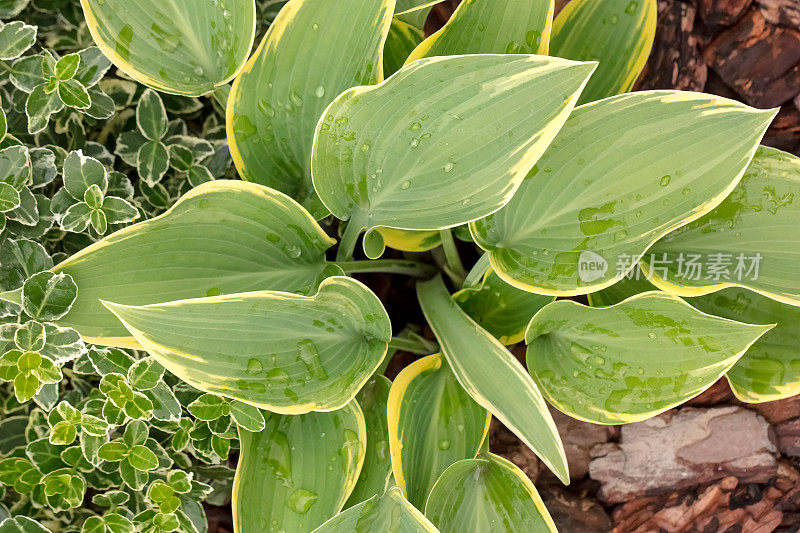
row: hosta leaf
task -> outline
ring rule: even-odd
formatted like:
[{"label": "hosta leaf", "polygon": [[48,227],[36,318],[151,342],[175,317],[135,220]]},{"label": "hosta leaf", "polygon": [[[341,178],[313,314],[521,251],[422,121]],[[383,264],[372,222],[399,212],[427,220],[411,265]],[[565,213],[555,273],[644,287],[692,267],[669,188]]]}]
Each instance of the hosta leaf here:
[{"label": "hosta leaf", "polygon": [[361,407],[365,418],[367,437],[364,464],[357,483],[349,497],[345,507],[350,507],[384,493],[392,471],[389,443],[387,419],[387,405],[391,382],[384,375],[374,375],[361,389],[356,396],[356,400]]},{"label": "hosta leaf", "polygon": [[232,496],[233,522],[237,532],[266,531],[273,527],[276,531],[309,532],[340,511],[355,483],[364,460],[366,433],[364,417],[357,402],[353,401],[338,411],[291,416],[265,413],[266,428],[255,434],[240,429],[241,450]]},{"label": "hosta leaf", "polygon": [[644,420],[697,396],[724,375],[756,340],[773,327],[747,324],[704,314],[677,297],[658,291],[638,295],[612,307],[599,309],[564,300],[548,305],[533,318],[526,334],[528,368],[549,401],[557,408],[575,418],[596,423],[613,424],[634,422]]},{"label": "hosta leaf", "polygon": [[515,344],[523,340],[525,330],[532,316],[542,308],[554,300],[553,296],[547,296],[526,292],[510,285],[503,281],[497,274],[490,270],[478,286],[466,288],[452,295],[460,307],[478,324],[505,345]]},{"label": "hosta leaf", "polygon": [[192,96],[202,95],[233,79],[249,55],[255,33],[255,0],[227,0],[223,2],[204,2],[199,4],[194,0],[171,0],[164,2],[153,0],[142,0],[133,5],[126,0],[81,0],[88,27],[96,43],[107,57],[121,70],[138,81],[163,92]]},{"label": "hosta leaf", "polygon": [[254,292],[135,307],[105,303],[131,332],[138,342],[166,368],[189,384],[201,390],[236,399],[270,411],[291,414],[338,409],[350,401],[378,367],[386,354],[391,333],[389,318],[377,297],[361,283],[347,277],[332,277],[323,281],[316,296],[308,297],[278,292]]},{"label": "hosta leaf", "polygon": [[490,213],[505,205],[563,124],[594,65],[537,56],[472,55],[468,56],[428,58],[412,63],[379,86],[354,88],[343,93],[328,107],[318,125],[313,154],[314,185],[324,204],[333,214],[360,229],[384,226],[405,229],[439,229],[459,225]]},{"label": "hosta leaf", "polygon": [[424,35],[423,30],[418,28],[395,17],[392,21],[384,48],[383,60],[384,76],[388,77],[398,71],[405,63],[409,56],[418,45],[423,41]]},{"label": "hosta leaf", "polygon": [[644,67],[651,50],[655,36],[657,19],[657,0],[573,0],[566,5],[554,22],[550,48],[551,55],[577,60],[595,60],[599,62],[598,69],[581,95],[579,103],[589,102],[630,91]]},{"label": "hosta leaf", "polygon": [[728,288],[717,293],[689,300],[692,305],[707,313],[742,322],[764,324],[776,323],[775,328],[766,333],[753,344],[726,375],[734,394],[741,400],[747,402],[765,402],[788,398],[800,394],[800,357],[797,352],[797,339],[800,334],[800,308],[782,303],[741,288]]},{"label": "hosta leaf", "polygon": [[423,231],[403,230],[391,228],[378,228],[378,232],[383,239],[386,246],[393,248],[397,250],[413,252],[422,252],[431,250],[441,245],[441,237],[439,231]]},{"label": "hosta leaf", "polygon": [[411,503],[418,507],[423,507],[430,491],[438,478],[449,466],[458,460],[475,458],[488,433],[491,416],[486,410],[472,400],[461,386],[441,354],[436,354],[421,359],[405,368],[397,377],[393,383],[388,402],[389,437],[393,470],[395,479]]},{"label": "hosta leaf", "polygon": [[25,24],[21,21],[16,20],[5,24],[0,23],[0,60],[6,61],[14,59],[18,57],[35,44],[36,41],[37,27]]},{"label": "hosta leaf", "polygon": [[403,497],[402,490],[398,487],[392,487],[383,494],[374,496],[332,518],[316,529],[313,533],[358,533],[364,531],[402,533],[438,533],[436,527],[417,509]]},{"label": "hosta leaf", "polygon": [[533,484],[524,472],[508,460],[487,452],[477,458],[459,461],[448,468],[438,480],[426,504],[425,514],[438,528],[442,533],[481,533],[494,530],[500,526],[507,531],[516,531],[529,533],[556,532],[556,527]]},{"label": "hosta leaf", "polygon": [[290,195],[299,201],[320,219],[327,214],[316,195],[311,182],[311,149],[315,128],[322,112],[338,94],[350,87],[375,83],[382,79],[381,56],[392,13],[392,3],[388,0],[374,0],[367,2],[343,2],[339,0],[293,0],[281,10],[258,49],[234,84],[228,101],[227,118],[228,138],[236,168],[244,179],[273,187]]},{"label": "hosta leaf", "polygon": [[623,301],[632,296],[645,292],[658,290],[645,276],[637,265],[627,276],[613,285],[602,290],[588,295],[587,297],[592,307],[601,307],[614,305]]},{"label": "hosta leaf", "polygon": [[100,298],[130,305],[138,305],[220,294],[265,290],[311,293],[331,269],[326,270],[324,251],[334,243],[302,208],[288,197],[259,185],[233,181],[221,180],[199,186],[185,195],[165,214],[122,230],[85,249],[56,267],[56,271],[71,274],[81,290],[71,313],[60,323],[77,329],[88,342],[136,348],[138,344],[117,319],[100,304]]},{"label": "hosta leaf", "polygon": [[449,294],[440,276],[430,281],[422,282],[417,285],[417,293],[423,312],[440,343],[443,354],[461,385],[474,400],[493,414],[542,459],[545,464],[564,482],[568,482],[569,476],[565,453],[557,429],[536,383],[512,354],[498,341],[466,315]]},{"label": "hosta leaf", "polygon": [[800,158],[768,147],[760,147],[742,179],[730,195],[718,206],[703,217],[671,233],[656,243],[642,260],[644,270],[652,275],[652,282],[660,288],[682,296],[697,296],[710,293],[730,286],[742,286],[783,302],[794,305],[800,304],[800,233]]},{"label": "hosta leaf", "polygon": [[554,4],[553,0],[472,0],[461,3],[443,28],[422,42],[408,59],[412,61],[425,57],[470,54],[547,54],[553,20]]},{"label": "hosta leaf", "polygon": [[396,18],[421,30],[423,30],[428,16],[433,6],[444,0],[396,0],[394,12]]},{"label": "hosta leaf", "polygon": [[493,269],[506,281],[524,290],[550,295],[576,295],[597,291],[621,279],[647,249],[662,236],[712,210],[735,188],[775,112],[757,110],[727,99],[699,93],[674,91],[652,91],[621,95],[578,107],[508,206],[497,213],[470,225],[477,244],[489,252]]}]

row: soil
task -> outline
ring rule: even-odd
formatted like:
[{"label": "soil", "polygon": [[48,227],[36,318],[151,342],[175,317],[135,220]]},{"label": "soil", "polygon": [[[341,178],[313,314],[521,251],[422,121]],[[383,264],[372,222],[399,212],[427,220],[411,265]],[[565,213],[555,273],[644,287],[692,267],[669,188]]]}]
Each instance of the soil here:
[{"label": "soil", "polygon": [[[623,427],[601,426],[580,422],[554,412],[569,460],[572,483],[565,488],[516,437],[495,420],[490,434],[492,450],[519,465],[534,482],[562,533],[631,533],[668,532],[787,533],[800,531],[800,397],[758,405],[738,403],[724,379],[687,404],[648,421]],[[739,100],[760,108],[780,107],[779,114],[762,143],[800,155],[800,0],[659,0],[659,17],[656,41],[646,68],[637,83],[637,89],[675,89],[701,91]],[[394,323],[401,324],[420,314],[412,282],[376,275],[362,277],[387,304]],[[430,34],[446,23],[460,0],[446,0],[433,8],[425,29]],[[208,508],[211,533],[231,532],[229,508]],[[417,357],[403,352],[395,356],[386,373],[391,377]],[[555,0],[558,12],[568,1]]]}]

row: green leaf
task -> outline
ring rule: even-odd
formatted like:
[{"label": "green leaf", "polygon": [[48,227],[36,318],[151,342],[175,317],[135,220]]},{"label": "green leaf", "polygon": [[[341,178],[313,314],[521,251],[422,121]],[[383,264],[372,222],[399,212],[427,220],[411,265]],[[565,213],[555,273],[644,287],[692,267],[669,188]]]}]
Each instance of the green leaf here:
[{"label": "green leaf", "polygon": [[598,68],[582,94],[579,103],[586,103],[630,91],[644,68],[655,38],[657,22],[657,0],[573,0],[566,5],[554,22],[550,50],[551,55],[576,60],[595,60],[599,62]]},{"label": "green leaf", "polygon": [[366,441],[365,460],[356,485],[349,497],[345,506],[349,508],[374,496],[381,496],[386,490],[392,469],[388,435],[387,414],[387,405],[391,382],[384,375],[373,375],[356,396],[356,400],[361,407],[365,418],[367,437]]},{"label": "green leaf", "polygon": [[0,151],[0,182],[8,184],[20,191],[24,186],[31,185],[32,179],[32,174],[30,154],[28,149],[23,146],[10,146]]},{"label": "green leaf", "polygon": [[169,168],[169,153],[166,146],[161,141],[147,141],[139,149],[137,155],[137,169],[140,177],[146,181],[151,187],[161,180]]},{"label": "green leaf", "polygon": [[123,323],[144,348],[172,373],[200,390],[239,400],[257,407],[284,414],[296,414],[337,409],[347,404],[378,367],[386,354],[391,333],[389,318],[380,301],[366,286],[350,278],[336,276],[325,280],[314,297],[306,297],[286,293],[262,291],[134,307],[109,303],[105,304]]},{"label": "green leaf", "polygon": [[396,481],[412,504],[418,507],[423,507],[432,487],[441,474],[452,464],[459,460],[475,458],[483,441],[487,438],[491,416],[484,408],[474,402],[461,386],[441,354],[435,354],[421,359],[406,367],[393,382],[388,401],[388,420],[392,467]]},{"label": "green leaf", "polygon": [[443,28],[424,41],[409,57],[409,62],[425,57],[471,54],[547,54],[553,20],[554,6],[553,0],[475,0],[461,3]]},{"label": "green leaf", "polygon": [[677,297],[659,292],[639,294],[612,307],[600,309],[586,307],[573,301],[561,301],[548,305],[533,318],[526,334],[528,368],[550,403],[572,417],[595,423],[612,424],[635,422],[647,419],[699,395],[727,372],[757,339],[774,327],[746,324],[704,314]]},{"label": "green leaf", "polygon": [[156,387],[164,374],[164,369],[155,359],[147,357],[136,361],[128,370],[127,376],[130,385],[139,390],[148,390]]},{"label": "green leaf", "polygon": [[106,58],[98,47],[91,46],[78,52],[80,59],[79,67],[74,77],[78,81],[85,87],[89,89],[98,84],[102,79],[111,66],[111,62]]},{"label": "green leaf", "polygon": [[554,300],[553,296],[546,296],[523,291],[506,283],[493,271],[489,270],[479,285],[463,289],[452,296],[465,313],[483,328],[505,345],[515,344],[523,340],[525,330],[532,316],[542,308]]},{"label": "green leaf", "polygon": [[364,418],[358,403],[354,401],[338,411],[291,416],[266,414],[266,428],[255,434],[239,429],[241,451],[233,487],[232,503],[234,528],[238,531],[260,531],[271,527],[277,530],[297,532],[312,530],[340,511],[356,482],[364,460],[366,433]]},{"label": "green leaf", "polygon": [[782,303],[741,288],[728,288],[714,294],[691,299],[690,303],[703,312],[741,322],[763,324],[778,324],[753,344],[728,372],[726,376],[736,397],[744,402],[757,403],[784,399],[800,394],[800,358],[797,353],[796,340],[800,334],[800,308]]},{"label": "green leaf", "polygon": [[11,211],[20,206],[20,194],[10,183],[0,182],[0,212],[6,212]]},{"label": "green leaf", "polygon": [[20,373],[13,379],[15,398],[21,403],[25,403],[35,396],[41,388],[43,384],[33,375]]},{"label": "green leaf", "polygon": [[99,186],[93,183],[86,191],[83,198],[84,202],[92,209],[98,209],[102,207],[103,199],[103,193]]},{"label": "green leaf", "polygon": [[[384,226],[405,229],[432,230],[455,226],[494,212],[506,203],[568,117],[578,93],[595,66],[539,56],[475,55],[426,59],[414,62],[380,85],[350,89],[341,95],[328,107],[318,125],[313,152],[314,185],[324,204],[334,215],[362,229]],[[422,96],[413,97],[421,86],[426,88]]]},{"label": "green leaf", "polygon": [[81,59],[80,55],[75,53],[68,54],[59,59],[56,63],[55,70],[55,77],[60,81],[70,80],[74,78],[80,65]]},{"label": "green leaf", "polygon": [[92,221],[92,215],[95,211],[84,202],[80,202],[69,207],[60,221],[61,230],[78,233],[84,232]]},{"label": "green leaf", "polygon": [[239,401],[234,400],[230,402],[230,414],[236,424],[244,430],[252,432],[258,432],[264,429],[265,425],[265,420],[263,415],[259,409],[255,407]]},{"label": "green leaf", "polygon": [[577,108],[510,203],[497,213],[471,224],[470,228],[476,243],[489,252],[493,270],[505,281],[523,290],[552,295],[577,295],[597,291],[621,279],[648,248],[662,236],[712,210],[735,188],[776,111],[761,111],[727,99],[699,93],[674,91],[647,91],[616,96]]},{"label": "green leaf", "polygon": [[127,456],[128,461],[132,467],[140,471],[147,471],[156,469],[158,466],[158,459],[154,453],[150,449],[143,445],[135,445],[130,450]]},{"label": "green leaf", "polygon": [[226,400],[218,396],[211,394],[204,394],[187,406],[187,410],[194,416],[199,419],[209,421],[215,420],[230,413],[230,407]]},{"label": "green leaf", "polygon": [[34,275],[27,279],[22,290],[22,306],[25,313],[32,318],[46,321],[57,320],[68,313],[77,296],[77,287],[71,276],[62,273],[56,274],[50,271],[45,271]]},{"label": "green leaf", "polygon": [[498,341],[466,315],[450,296],[440,276],[417,285],[417,293],[423,312],[440,343],[444,355],[460,384],[475,401],[493,414],[531,449],[563,482],[568,483],[569,476],[564,449],[553,419],[535,382],[513,355]]},{"label": "green leaf", "polygon": [[128,451],[129,450],[127,445],[120,441],[115,441],[104,444],[98,449],[98,454],[101,459],[111,462],[118,462],[127,457]]},{"label": "green leaf", "polygon": [[0,533],[50,533],[50,530],[49,530],[37,522],[27,517],[20,515],[5,519],[1,524],[0,522]]},{"label": "green leaf", "polygon": [[8,19],[16,17],[28,4],[30,0],[4,0],[0,2],[0,19]]},{"label": "green leaf", "polygon": [[21,55],[36,43],[37,27],[28,25],[21,21],[15,20],[0,26],[0,60],[6,61],[15,59]]},{"label": "green leaf", "polygon": [[0,142],[4,139],[8,131],[8,124],[6,115],[3,109],[0,107]]},{"label": "green leaf", "polygon": [[25,109],[28,120],[28,133],[33,134],[39,133],[47,128],[51,115],[60,111],[64,108],[64,103],[61,99],[57,91],[47,93],[45,84],[41,84],[36,86],[28,96]]},{"label": "green leaf", "polygon": [[142,0],[133,6],[126,0],[81,0],[88,27],[96,43],[107,57],[121,70],[138,81],[163,92],[192,96],[200,96],[233,79],[249,55],[255,34],[255,0],[228,0],[216,3],[205,3],[200,9],[195,0],[175,0],[165,3],[154,0]]},{"label": "green leaf", "polygon": [[356,533],[362,531],[402,533],[438,533],[436,527],[418,510],[405,499],[400,488],[395,486],[384,493],[376,495],[369,499],[335,516],[314,530],[314,533]]},{"label": "green leaf", "polygon": [[14,335],[14,341],[16,345],[20,350],[38,352],[44,348],[46,341],[46,333],[45,326],[39,322],[32,320],[18,327]]},{"label": "green leaf", "polygon": [[650,281],[660,288],[681,296],[699,296],[732,286],[741,286],[791,305],[800,305],[800,273],[796,267],[800,258],[800,236],[797,230],[800,220],[800,173],[800,158],[772,148],[760,147],[742,179],[732,193],[710,212],[701,218],[672,232],[654,245],[642,261],[644,270],[652,276]]},{"label": "green leaf", "polygon": [[166,135],[168,128],[168,117],[163,102],[157,93],[151,89],[147,89],[142,95],[136,110],[136,122],[139,130],[146,139],[153,141],[159,141]]},{"label": "green leaf", "polygon": [[556,532],[556,527],[533,484],[524,472],[508,460],[487,452],[474,459],[463,460],[454,464],[445,471],[436,483],[426,504],[425,513],[442,533],[481,533],[492,530],[500,523],[509,531],[523,531],[527,533]]},{"label": "green leaf", "polygon": [[325,262],[325,250],[334,243],[305,211],[288,197],[259,185],[233,181],[219,180],[199,186],[183,196],[169,211],[158,217],[126,228],[90,246],[57,266],[56,271],[71,274],[80,288],[79,296],[69,316],[60,323],[78,330],[87,342],[135,348],[139,345],[117,319],[100,304],[100,299],[135,305],[257,290],[275,290],[310,293],[328,273],[342,272]]},{"label": "green leaf", "polygon": [[423,41],[424,35],[423,30],[394,17],[391,24],[384,48],[383,60],[384,76],[388,77],[402,68],[409,56],[418,45]]},{"label": "green leaf", "polygon": [[85,87],[75,80],[69,80],[58,83],[58,94],[62,102],[68,106],[79,109],[88,109],[91,105],[91,99]]},{"label": "green leaf", "polygon": [[69,153],[64,162],[63,169],[63,174],[64,186],[72,197],[76,200],[83,201],[86,193],[92,185],[97,185],[103,195],[107,192],[108,186],[108,175],[106,169],[101,162],[94,158],[84,155],[82,151],[78,150]]},{"label": "green leaf", "polygon": [[234,83],[228,100],[227,115],[228,139],[233,159],[240,174],[244,179],[270,186],[290,195],[310,210],[315,217],[321,218],[328,214],[313,190],[311,175],[311,150],[315,127],[324,109],[343,91],[356,85],[372,84],[382,80],[381,53],[392,15],[390,0],[375,0],[368,2],[343,3],[339,0],[296,0],[284,7],[270,27],[262,43]]}]

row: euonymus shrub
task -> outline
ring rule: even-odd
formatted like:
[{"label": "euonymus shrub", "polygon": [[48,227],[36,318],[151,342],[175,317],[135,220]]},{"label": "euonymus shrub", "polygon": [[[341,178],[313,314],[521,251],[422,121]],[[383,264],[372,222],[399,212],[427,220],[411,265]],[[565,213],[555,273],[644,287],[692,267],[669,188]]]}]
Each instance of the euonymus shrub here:
[{"label": "euonymus shrub", "polygon": [[[717,96],[676,91],[630,92],[650,52],[655,26],[656,0],[573,0],[554,21],[552,0],[464,0],[444,29],[425,39],[422,30],[431,3],[417,0],[292,0],[285,2],[166,0],[13,0],[0,6],[3,128],[0,155],[0,312],[0,452],[1,532],[206,532],[202,503],[231,504],[237,532],[443,531],[554,531],[555,526],[530,480],[514,465],[491,452],[486,435],[493,415],[515,433],[566,484],[569,468],[548,404],[580,420],[613,425],[647,419],[701,393],[723,375],[743,402],[767,401],[800,393],[800,362],[791,347],[800,325],[798,265],[800,162],[791,155],[758,145],[776,111],[758,110]],[[390,322],[385,303],[351,275],[370,271],[416,277],[419,305],[438,342],[422,338],[414,316]],[[397,349],[422,355],[390,382],[382,372]],[[510,353],[509,345],[527,344],[527,369]],[[405,259],[380,259],[387,246],[405,252]],[[590,307],[563,297],[588,295]],[[261,43],[251,55],[255,37],[269,23]],[[462,258],[480,256],[467,270]]]}]

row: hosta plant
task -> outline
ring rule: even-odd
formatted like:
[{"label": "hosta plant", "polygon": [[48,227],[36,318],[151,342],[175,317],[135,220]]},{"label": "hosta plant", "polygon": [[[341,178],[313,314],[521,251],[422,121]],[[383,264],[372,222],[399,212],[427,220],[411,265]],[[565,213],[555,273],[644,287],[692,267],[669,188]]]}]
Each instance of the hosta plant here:
[{"label": "hosta plant", "polygon": [[[487,436],[493,416],[505,425],[565,484],[570,472],[550,407],[587,422],[613,425],[644,420],[697,396],[724,375],[743,402],[762,402],[800,393],[800,363],[791,347],[800,326],[797,228],[800,160],[759,144],[776,110],[758,110],[718,96],[672,90],[631,92],[654,42],[656,0],[574,0],[554,19],[553,0],[464,0],[443,29],[426,37],[423,24],[433,3],[419,0],[138,0],[14,0],[0,4],[0,56],[3,138],[0,147],[0,458],[0,532],[206,532],[203,503],[231,506],[235,532],[443,531],[554,531],[556,527],[531,481],[516,465],[493,453]],[[419,356],[403,369],[385,370],[397,350]],[[509,351],[521,342],[528,348],[525,365]]]}]

